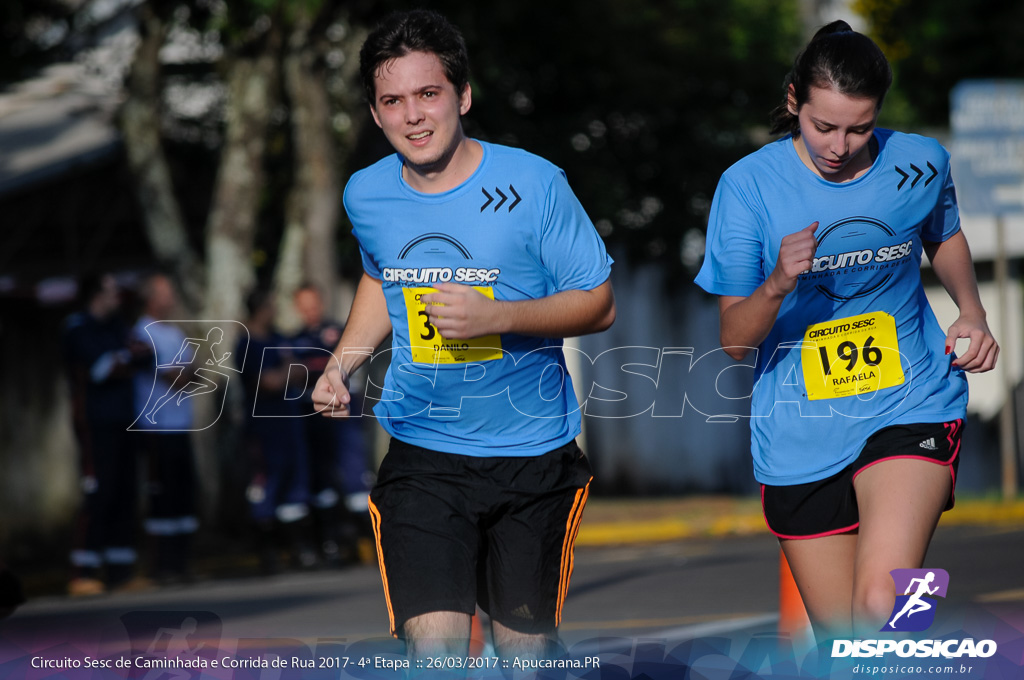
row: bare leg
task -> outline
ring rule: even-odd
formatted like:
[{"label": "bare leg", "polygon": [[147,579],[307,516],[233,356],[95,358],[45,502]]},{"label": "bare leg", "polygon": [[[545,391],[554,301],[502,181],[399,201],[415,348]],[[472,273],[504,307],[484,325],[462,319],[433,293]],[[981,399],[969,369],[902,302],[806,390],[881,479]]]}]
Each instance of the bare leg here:
[{"label": "bare leg", "polygon": [[781,539],[780,543],[794,576],[818,642],[838,638],[849,638],[851,631],[853,582],[854,578],[853,566],[859,536],[854,532],[842,534],[808,539]]},{"label": "bare leg", "polygon": [[869,631],[878,631],[890,616],[895,600],[895,591],[890,571],[899,568],[920,568],[938,520],[951,492],[952,478],[948,467],[917,459],[893,459],[876,464],[860,473],[854,481],[860,517],[860,536],[854,568],[853,609],[855,625]]},{"label": "bare leg", "polygon": [[449,611],[437,611],[410,618],[404,623],[403,630],[407,645],[407,655],[412,659],[424,659],[430,657],[464,657],[468,655],[471,624],[471,616],[465,613]]},{"label": "bare leg", "polygon": [[514,658],[527,659],[546,658],[549,654],[551,646],[556,636],[554,629],[550,633],[532,634],[520,633],[504,626],[496,621],[492,621],[492,629],[496,651],[501,658],[510,659]]}]

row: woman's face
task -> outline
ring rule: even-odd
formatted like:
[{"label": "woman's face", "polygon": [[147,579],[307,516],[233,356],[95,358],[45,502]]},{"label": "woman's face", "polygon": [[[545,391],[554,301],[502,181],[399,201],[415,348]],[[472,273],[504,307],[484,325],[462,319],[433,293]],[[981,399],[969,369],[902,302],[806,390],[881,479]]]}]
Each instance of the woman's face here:
[{"label": "woman's face", "polygon": [[804,163],[824,179],[835,182],[843,182],[856,178],[870,167],[872,161],[868,148],[876,122],[879,108],[876,100],[872,98],[857,98],[839,93],[830,88],[812,87],[806,102],[798,109],[792,87],[789,99],[789,111],[798,117],[800,134],[794,143]]}]

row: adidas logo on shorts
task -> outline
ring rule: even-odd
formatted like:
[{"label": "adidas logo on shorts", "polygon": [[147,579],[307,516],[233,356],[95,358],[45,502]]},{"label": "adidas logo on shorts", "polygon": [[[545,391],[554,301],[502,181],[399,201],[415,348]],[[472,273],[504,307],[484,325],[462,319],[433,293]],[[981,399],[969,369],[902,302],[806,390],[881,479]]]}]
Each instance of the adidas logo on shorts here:
[{"label": "adidas logo on shorts", "polygon": [[532,620],[534,617],[527,604],[523,604],[512,611],[512,615],[525,619]]},{"label": "adidas logo on shorts", "polygon": [[935,440],[933,437],[923,441],[919,445],[920,447],[929,450],[933,450],[931,451],[937,450],[938,447],[936,445]]}]

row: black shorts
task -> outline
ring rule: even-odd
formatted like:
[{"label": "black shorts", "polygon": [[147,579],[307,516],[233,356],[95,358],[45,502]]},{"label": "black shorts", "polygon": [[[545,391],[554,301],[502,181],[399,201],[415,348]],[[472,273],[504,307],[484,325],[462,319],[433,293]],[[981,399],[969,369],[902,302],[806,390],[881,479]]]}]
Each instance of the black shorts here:
[{"label": "black shorts", "polygon": [[494,620],[515,631],[530,634],[550,633],[557,627],[573,566],[573,548],[592,476],[589,463],[574,441],[540,456],[487,458],[444,453],[414,446],[393,438],[370,496],[370,508],[392,634],[397,635],[407,619],[434,611],[474,612],[477,604]]},{"label": "black shorts", "polygon": [[[859,457],[841,471],[827,478],[809,483],[784,486],[761,485],[762,505],[767,526],[777,537],[791,539],[815,538],[852,531],[859,526],[859,516],[854,484],[855,477],[865,469],[882,461],[901,458],[920,459],[949,467],[954,488],[958,466],[963,420],[959,419],[951,422],[889,426],[876,432],[867,441]],[[945,510],[951,509],[954,503],[953,488]]]}]

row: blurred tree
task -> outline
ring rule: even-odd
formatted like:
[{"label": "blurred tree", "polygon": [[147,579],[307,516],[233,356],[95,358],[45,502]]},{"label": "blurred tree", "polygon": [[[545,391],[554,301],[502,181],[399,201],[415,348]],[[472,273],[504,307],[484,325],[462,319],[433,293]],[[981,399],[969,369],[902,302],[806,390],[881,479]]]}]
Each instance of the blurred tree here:
[{"label": "blurred tree", "polygon": [[138,12],[140,38],[126,84],[126,97],[120,113],[120,125],[130,166],[145,215],[145,229],[156,257],[173,271],[185,305],[195,311],[202,306],[204,271],[199,255],[190,244],[185,220],[175,194],[170,170],[161,139],[162,95],[161,65],[159,55],[165,40],[171,12],[175,4],[154,2],[141,5]]},{"label": "blurred tree", "polygon": [[253,257],[253,246],[265,188],[264,158],[272,114],[279,104],[280,53],[285,20],[283,3],[264,0],[247,0],[224,5],[226,10],[218,17],[226,38],[226,50],[223,62],[226,97],[224,113],[225,127],[212,203],[205,230],[207,262],[206,293],[203,316],[210,319],[240,319],[245,317],[244,298],[256,285]]},{"label": "blurred tree", "polygon": [[[328,76],[338,81],[336,91],[348,93],[354,75],[350,70],[334,74],[326,67],[329,52],[340,50],[339,65],[354,64],[358,43],[343,38],[361,34],[348,26],[359,4],[325,0],[248,0],[230,3],[175,0],[150,0],[137,7],[141,37],[128,82],[128,96],[122,111],[122,130],[135,175],[151,241],[158,258],[175,271],[190,306],[207,318],[243,318],[242,299],[258,282],[273,283],[285,300],[302,281],[310,278],[330,294],[338,275],[334,257],[341,187],[336,146],[354,143],[358,125],[349,125],[348,135],[336,135],[332,126],[339,98],[332,99],[327,87]],[[217,150],[216,174],[204,176],[209,185],[205,209],[184,210],[180,203],[194,179],[188,170],[203,158],[202,147]],[[198,238],[189,236],[188,214],[204,223]],[[183,167],[174,173],[175,154]],[[356,105],[349,96],[342,106]],[[181,157],[182,147],[193,149]]]},{"label": "blurred tree", "polygon": [[977,0],[969,3],[951,0],[854,0],[852,7],[870,23],[870,36],[877,41],[890,60],[894,70],[894,86],[883,110],[882,124],[897,126],[947,126],[949,122],[949,92],[956,83],[966,78],[1021,78],[1024,74],[1024,4],[1018,0]]},{"label": "blurred tree", "polygon": [[[274,274],[274,287],[279,296],[278,310],[291,310],[291,294],[305,282],[315,283],[322,292],[328,309],[332,308],[334,285],[337,274],[337,229],[340,219],[341,173],[356,142],[359,126],[349,124],[337,133],[340,144],[335,142],[334,118],[336,111],[342,121],[351,121],[355,111],[362,108],[360,90],[356,87],[337,87],[334,101],[327,86],[327,58],[339,60],[337,81],[354,84],[357,75],[358,59],[344,57],[356,55],[366,34],[346,10],[334,15],[332,26],[325,26],[326,12],[315,17],[308,3],[296,8],[287,42],[283,64],[284,82],[291,105],[291,123],[294,157],[295,176],[286,201],[284,219],[285,229]],[[337,47],[329,45],[328,33],[334,35]]]}]

